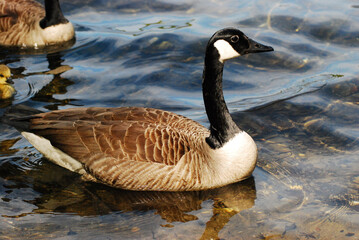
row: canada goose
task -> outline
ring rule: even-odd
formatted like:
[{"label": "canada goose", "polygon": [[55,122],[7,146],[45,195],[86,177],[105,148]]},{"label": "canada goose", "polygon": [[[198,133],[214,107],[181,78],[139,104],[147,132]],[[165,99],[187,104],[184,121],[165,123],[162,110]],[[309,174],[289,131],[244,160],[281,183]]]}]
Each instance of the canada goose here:
[{"label": "canada goose", "polygon": [[0,45],[4,46],[31,47],[37,48],[38,47],[57,44],[69,41],[73,39],[75,35],[73,25],[64,17],[59,4],[59,0],[45,0],[45,10],[40,3],[33,0],[0,0]]},{"label": "canada goose", "polygon": [[16,127],[28,141],[46,157],[53,162],[63,167],[82,175],[84,179],[100,182],[111,186],[126,189],[135,190],[178,191],[200,190],[215,188],[246,179],[250,176],[255,167],[257,156],[257,148],[252,138],[235,124],[230,115],[223,96],[222,85],[222,73],[225,60],[250,53],[273,51],[273,48],[255,42],[238,30],[233,28],[226,28],[215,33],[210,39],[206,48],[202,86],[205,107],[210,123],[209,129],[190,119],[170,112],[151,108],[135,107],[108,108],[102,107],[76,108],[60,110],[23,117],[16,121],[20,110],[13,109],[7,113],[7,122]]},{"label": "canada goose", "polygon": [[12,97],[15,92],[15,90],[8,82],[9,77],[10,79],[11,74],[10,69],[5,65],[0,65],[0,99],[7,99]]}]

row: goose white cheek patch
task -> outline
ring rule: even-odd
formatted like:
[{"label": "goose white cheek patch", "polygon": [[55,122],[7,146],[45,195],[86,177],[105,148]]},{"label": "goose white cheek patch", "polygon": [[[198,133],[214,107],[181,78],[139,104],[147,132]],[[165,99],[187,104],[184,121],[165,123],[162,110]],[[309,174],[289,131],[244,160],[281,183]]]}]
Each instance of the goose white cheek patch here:
[{"label": "goose white cheek patch", "polygon": [[240,54],[235,50],[234,49],[227,41],[223,40],[217,40],[214,44],[214,46],[218,51],[220,55],[220,59],[219,59],[222,63],[226,60],[236,57],[240,56]]}]

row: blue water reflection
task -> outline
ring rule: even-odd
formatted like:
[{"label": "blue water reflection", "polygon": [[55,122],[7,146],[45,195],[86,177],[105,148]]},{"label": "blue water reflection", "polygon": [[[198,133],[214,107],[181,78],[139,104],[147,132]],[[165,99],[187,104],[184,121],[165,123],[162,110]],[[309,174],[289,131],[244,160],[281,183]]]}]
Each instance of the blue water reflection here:
[{"label": "blue water reflection", "polygon": [[78,239],[211,239],[358,239],[359,217],[358,119],[359,85],[358,73],[359,21],[358,6],[352,1],[294,1],[262,1],[157,1],[93,0],[89,1],[63,0],[61,4],[65,14],[74,24],[76,31],[76,42],[71,47],[47,52],[21,53],[1,50],[0,63],[8,65],[12,69],[14,85],[17,91],[13,101],[0,102],[1,112],[11,104],[23,103],[42,110],[50,110],[81,106],[140,106],[160,108],[184,115],[208,126],[202,100],[201,81],[205,45],[212,34],[218,29],[229,26],[238,27],[249,36],[274,48],[274,52],[244,56],[227,62],[224,71],[224,94],[235,122],[253,136],[259,148],[258,166],[250,180],[217,190],[191,193],[146,193],[130,192],[82,182],[76,175],[50,163],[11,127],[0,124],[0,235],[12,239],[40,239],[55,238]]}]

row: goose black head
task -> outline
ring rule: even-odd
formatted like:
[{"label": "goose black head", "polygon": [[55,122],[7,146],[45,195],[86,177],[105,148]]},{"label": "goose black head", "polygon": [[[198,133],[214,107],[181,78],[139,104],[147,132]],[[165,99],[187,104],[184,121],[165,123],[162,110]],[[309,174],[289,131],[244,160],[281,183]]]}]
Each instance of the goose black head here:
[{"label": "goose black head", "polygon": [[255,41],[246,36],[244,33],[237,29],[233,28],[226,28],[216,32],[211,38],[208,43],[207,50],[213,46],[217,51],[219,56],[219,61],[223,63],[225,61],[229,59],[250,53],[255,53],[262,52],[273,51],[273,48],[269,46],[266,46]]}]

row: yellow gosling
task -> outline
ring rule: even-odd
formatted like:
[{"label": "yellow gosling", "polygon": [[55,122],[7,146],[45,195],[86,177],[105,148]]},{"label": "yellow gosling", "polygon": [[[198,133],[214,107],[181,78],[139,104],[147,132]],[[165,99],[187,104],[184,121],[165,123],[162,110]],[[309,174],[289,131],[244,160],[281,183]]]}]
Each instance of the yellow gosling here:
[{"label": "yellow gosling", "polygon": [[11,75],[10,69],[5,65],[0,65],[0,99],[7,99],[12,97],[16,91],[15,90],[11,85],[7,82]]}]

